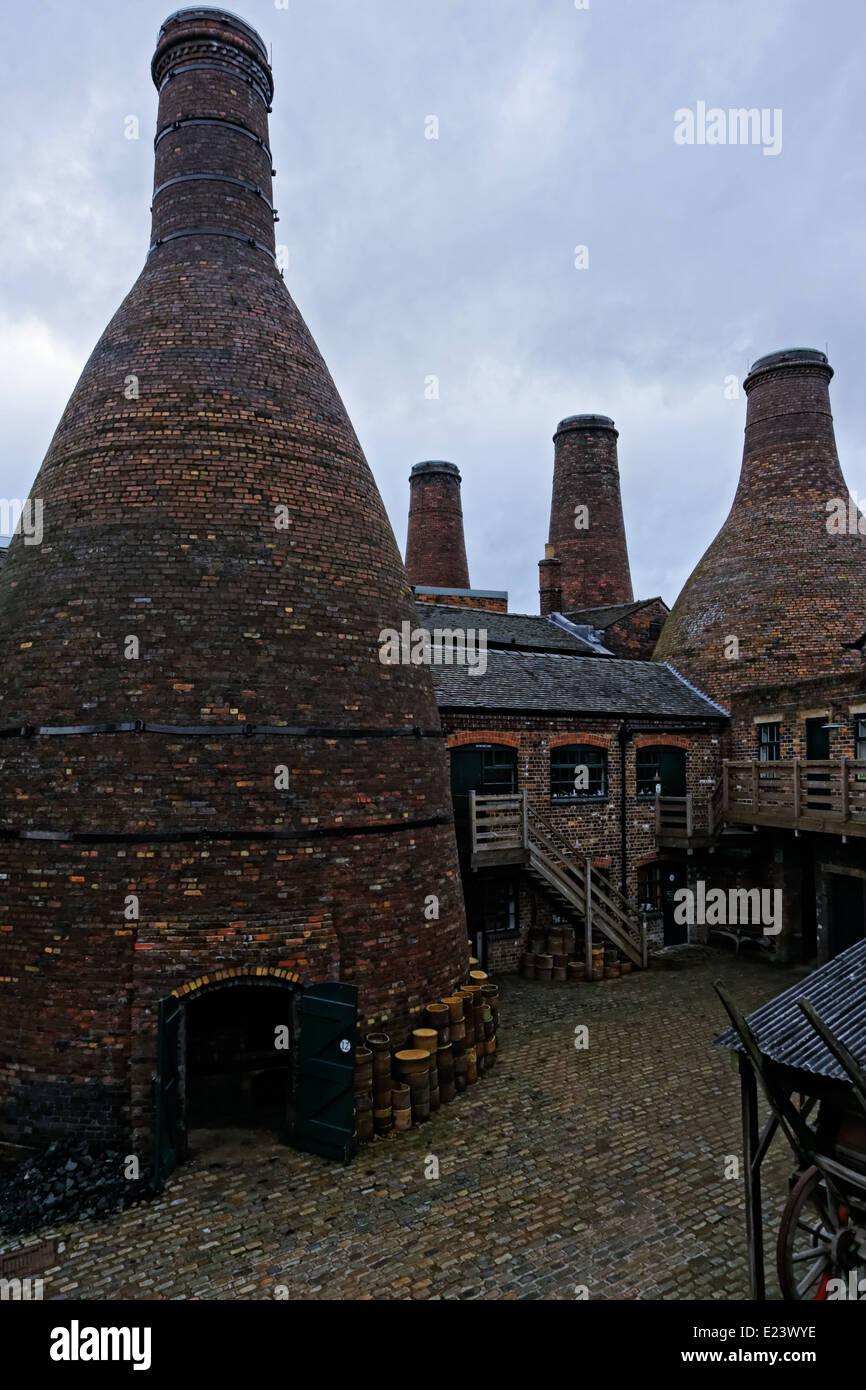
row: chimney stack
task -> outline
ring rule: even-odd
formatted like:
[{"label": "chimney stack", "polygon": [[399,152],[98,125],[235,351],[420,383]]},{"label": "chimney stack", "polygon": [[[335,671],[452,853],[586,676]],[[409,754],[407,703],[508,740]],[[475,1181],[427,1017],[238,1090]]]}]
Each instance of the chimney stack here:
[{"label": "chimney stack", "polygon": [[549,542],[561,564],[562,603],[566,611],[631,603],[633,595],[621,501],[616,429],[610,417],[595,415],[575,415],[561,421],[554,436],[555,454]]},{"label": "chimney stack", "polygon": [[[741,475],[732,508],[723,526],[686,583],[663,629],[654,659],[666,660],[725,707],[735,689],[839,671],[857,665],[856,654],[842,652],[842,644],[863,633],[866,586],[866,536],[857,533],[859,513],[852,507],[837,455],[829,396],[832,371],[824,352],[795,348],[766,355],[755,362],[743,385],[748,399]],[[844,509],[846,523],[836,531],[830,523],[834,501]]]},{"label": "chimney stack", "polygon": [[426,461],[414,465],[410,474],[410,501],[406,551],[406,569],[411,583],[415,585],[468,590],[470,586],[464,539],[460,471],[453,463],[441,461]]},{"label": "chimney stack", "polygon": [[[14,535],[0,577],[0,670],[2,674],[0,792],[4,928],[0,936],[0,1136],[23,1142],[68,1136],[151,1145],[159,1005],[200,987],[265,977],[277,985],[339,979],[359,986],[361,1026],[374,1020],[401,1037],[420,1001],[450,993],[466,971],[468,952],[444,742],[429,668],[382,662],[382,632],[418,622],[407,578],[378,490],[329,372],[275,265],[268,120],[273,85],[265,44],[244,21],[219,9],[187,9],[172,15],[160,29],[152,71],[159,94],[152,242],[143,270],[90,355],[31,492],[45,507],[41,545]],[[437,921],[424,922],[431,893],[437,898]]]},{"label": "chimney stack", "polygon": [[545,547],[545,558],[539,562],[539,577],[540,611],[542,615],[562,611],[563,601],[561,574],[561,561],[555,557],[553,545],[547,543]]}]

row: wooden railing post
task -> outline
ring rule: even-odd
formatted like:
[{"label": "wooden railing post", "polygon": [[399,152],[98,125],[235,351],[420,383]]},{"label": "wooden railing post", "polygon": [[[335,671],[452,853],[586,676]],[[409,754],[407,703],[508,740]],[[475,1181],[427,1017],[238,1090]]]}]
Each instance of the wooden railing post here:
[{"label": "wooden railing post", "polygon": [[472,849],[473,855],[477,850],[478,846],[477,837],[476,803],[476,790],[471,790],[469,794],[470,808],[471,838]]},{"label": "wooden railing post", "polygon": [[758,796],[759,780],[758,775],[759,765],[758,761],[753,759],[751,763],[751,792],[753,808],[756,811],[758,807]]},{"label": "wooden railing post", "polygon": [[693,829],[693,812],[692,793],[686,794],[686,831],[688,839],[692,837]]},{"label": "wooden railing post", "polygon": [[592,962],[592,905],[591,901],[592,873],[591,859],[588,855],[585,859],[585,959],[587,978],[591,980]]},{"label": "wooden railing post", "polygon": [[795,757],[792,761],[793,777],[793,810],[795,822],[799,820],[801,803],[800,799],[801,795],[800,784],[800,759]]},{"label": "wooden railing post", "polygon": [[729,804],[729,761],[727,758],[723,760],[722,781],[722,806],[723,812],[727,812]]},{"label": "wooden railing post", "polygon": [[840,759],[841,767],[842,816],[843,822],[847,822],[850,817],[849,794],[849,760],[844,757]]},{"label": "wooden railing post", "polygon": [[657,839],[661,832],[662,827],[661,806],[661,796],[657,790],[655,800],[655,835]]},{"label": "wooden railing post", "polygon": [[529,835],[529,819],[528,796],[528,789],[524,788],[522,795],[522,848],[528,849],[530,844]]}]

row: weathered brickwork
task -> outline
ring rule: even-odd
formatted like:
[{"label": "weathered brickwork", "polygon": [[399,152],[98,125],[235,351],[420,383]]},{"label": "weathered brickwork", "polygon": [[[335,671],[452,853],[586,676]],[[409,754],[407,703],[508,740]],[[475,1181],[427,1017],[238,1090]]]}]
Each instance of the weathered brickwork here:
[{"label": "weathered brickwork", "polygon": [[414,465],[410,475],[410,503],[406,550],[406,569],[412,584],[460,589],[470,589],[464,537],[461,498],[461,476],[456,466],[448,462],[429,461]]},{"label": "weathered brickwork", "polygon": [[[561,421],[554,436],[555,452],[549,543],[561,565],[555,588],[561,589],[563,610],[632,602],[633,596],[621,500],[616,430],[613,421],[603,416],[575,416]],[[551,579],[542,568],[539,584],[543,592],[551,589]],[[588,509],[585,518],[575,513],[578,506]]]},{"label": "weathered brickwork", "polygon": [[[0,863],[5,876],[0,941],[0,1065],[4,1079],[2,1133],[46,1137],[64,1125],[111,1136],[148,1124],[156,1000],[188,980],[224,968],[288,968],[305,978],[340,978],[360,984],[362,1015],[405,1030],[417,1008],[465,975],[467,951],[443,739],[428,669],[380,663],[378,633],[418,619],[411,591],[377,488],[329,373],[275,266],[267,119],[272,83],[264,46],[240,20],[187,10],[164,25],[153,63],[159,96],[152,250],[139,278],[93,351],[56,432],[32,493],[44,500],[44,542],[31,547],[14,537],[0,581],[0,727],[85,727],[81,733],[15,734],[0,742]],[[86,729],[135,721],[169,726],[164,732]],[[129,894],[141,900],[138,922],[123,918]],[[438,922],[423,918],[429,894],[441,900]],[[20,839],[33,831],[58,835],[55,841]]]},{"label": "weathered brickwork", "polygon": [[866,591],[866,535],[847,528],[839,533],[828,531],[828,504],[849,497],[837,456],[829,396],[830,367],[824,354],[806,349],[768,355],[756,362],[744,384],[748,402],[742,470],[734,503],[725,524],[689,578],[666,623],[655,654],[727,707],[736,689],[856,668],[860,655],[842,650],[842,644],[857,639],[864,630],[863,596]]},{"label": "weathered brickwork", "polygon": [[508,612],[508,594],[492,595],[481,592],[455,592],[446,588],[431,588],[427,591],[413,587],[413,592],[416,602],[471,608],[504,613]]},{"label": "weathered brickwork", "polygon": [[733,697],[731,709],[731,756],[736,760],[759,758],[758,730],[761,723],[778,722],[780,726],[780,758],[807,758],[806,719],[822,716],[831,727],[827,730],[830,759],[852,758],[856,757],[855,724],[858,715],[866,718],[866,664],[860,663],[858,669],[843,674],[757,687],[741,691]]},{"label": "weathered brickwork", "polygon": [[651,660],[660,634],[668,615],[668,609],[661,598],[653,598],[603,629],[602,638],[605,646],[618,657],[647,661]]}]

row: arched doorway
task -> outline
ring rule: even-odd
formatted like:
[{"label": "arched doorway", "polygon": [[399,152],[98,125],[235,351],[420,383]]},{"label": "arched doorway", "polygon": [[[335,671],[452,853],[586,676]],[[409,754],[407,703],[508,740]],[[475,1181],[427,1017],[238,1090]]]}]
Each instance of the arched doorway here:
[{"label": "arched doorway", "polygon": [[255,972],[231,970],[199,983],[189,983],[160,1001],[156,1074],[154,1078],[156,1172],[163,1177],[187,1157],[255,1132],[286,1135],[292,1120],[296,1049],[299,1035],[297,979],[284,970]]},{"label": "arched doorway", "polygon": [[206,1136],[232,1130],[267,1130],[282,1134],[287,1124],[295,1046],[294,991],[279,981],[244,977],[192,993],[186,1001],[184,1058],[185,1062],[184,1112],[188,1143],[192,1150],[206,1142]]},{"label": "arched doorway", "polygon": [[156,1064],[153,1080],[153,1182],[157,1191],[180,1161],[224,1141],[225,1134],[249,1144],[251,1132],[277,1133],[298,1148],[346,1162],[354,1151],[354,1041],[357,1036],[358,986],[334,981],[301,983],[299,976],[283,968],[232,969],[183,985],[159,1001]]}]

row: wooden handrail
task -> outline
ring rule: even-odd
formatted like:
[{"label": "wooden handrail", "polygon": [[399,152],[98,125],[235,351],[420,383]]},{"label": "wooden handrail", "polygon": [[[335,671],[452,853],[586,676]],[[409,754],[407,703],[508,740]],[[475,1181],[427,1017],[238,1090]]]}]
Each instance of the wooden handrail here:
[{"label": "wooden handrail", "polygon": [[557,892],[591,923],[594,917],[599,929],[637,962],[645,966],[647,957],[645,923],[639,910],[618,890],[593,874],[590,859],[578,859],[578,848],[531,804],[525,791],[517,794],[485,796],[470,792],[470,813],[472,821],[472,846],[474,856],[489,851],[516,850],[529,855],[529,861]]}]

